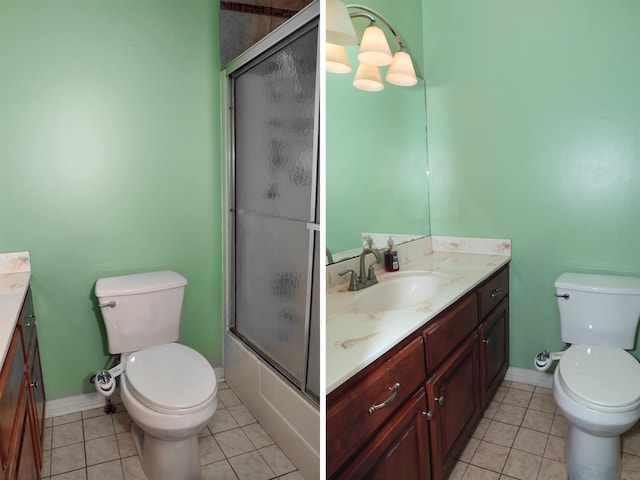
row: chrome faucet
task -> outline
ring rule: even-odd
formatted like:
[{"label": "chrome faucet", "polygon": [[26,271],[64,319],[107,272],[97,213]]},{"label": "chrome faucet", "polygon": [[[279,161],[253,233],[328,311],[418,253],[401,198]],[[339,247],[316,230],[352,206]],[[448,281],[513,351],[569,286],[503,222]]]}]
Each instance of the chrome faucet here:
[{"label": "chrome faucet", "polygon": [[377,279],[374,272],[374,266],[373,262],[369,267],[366,279],[365,276],[364,270],[365,268],[365,258],[368,253],[371,253],[375,255],[376,261],[375,263],[382,263],[382,256],[380,252],[373,248],[364,248],[360,256],[360,265],[359,280],[365,284],[362,288],[378,283]]},{"label": "chrome faucet", "polygon": [[[382,263],[382,256],[379,251],[373,248],[367,248],[365,247],[360,255],[360,262],[359,275],[353,270],[349,270],[339,273],[339,275],[351,274],[348,291],[355,291],[363,289],[378,283],[374,270],[374,263]],[[365,257],[370,253],[374,254],[376,261],[369,266],[366,275],[365,272]]]},{"label": "chrome faucet", "polygon": [[326,254],[327,264],[333,264],[334,262],[332,255],[329,249],[330,248],[326,248]]}]

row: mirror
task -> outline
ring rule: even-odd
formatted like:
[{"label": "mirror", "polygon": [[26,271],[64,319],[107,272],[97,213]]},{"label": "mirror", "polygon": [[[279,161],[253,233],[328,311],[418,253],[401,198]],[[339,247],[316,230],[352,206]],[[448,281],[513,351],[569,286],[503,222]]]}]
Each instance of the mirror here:
[{"label": "mirror", "polygon": [[[366,93],[352,86],[354,72],[347,74],[326,73],[326,246],[335,261],[358,255],[362,249],[364,233],[403,234],[395,242],[429,235],[428,175],[425,86],[424,81],[419,78],[418,84],[412,87],[400,87],[386,83],[383,91]],[[346,47],[353,70],[357,67],[357,46]],[[376,247],[383,248],[386,244],[387,237],[375,242]],[[411,54],[419,76],[415,54]]]}]

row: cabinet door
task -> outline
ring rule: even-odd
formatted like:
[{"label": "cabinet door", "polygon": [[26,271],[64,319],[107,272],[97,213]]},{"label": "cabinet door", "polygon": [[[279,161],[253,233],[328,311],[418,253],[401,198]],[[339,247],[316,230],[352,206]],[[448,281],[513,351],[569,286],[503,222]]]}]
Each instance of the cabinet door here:
[{"label": "cabinet door", "polygon": [[481,343],[480,345],[481,351],[481,405],[484,410],[500,384],[508,367],[509,359],[509,311],[508,298],[505,298],[491,313],[481,325],[479,330]]},{"label": "cabinet door", "polygon": [[[38,448],[36,442],[39,441],[34,438],[34,426],[32,423],[32,417],[29,407],[25,411],[25,415],[21,440],[17,469],[15,479],[18,480],[38,480],[41,463],[37,455]],[[27,386],[25,383],[25,393],[29,397]],[[27,396],[27,404],[32,401]]]},{"label": "cabinet door", "polygon": [[23,394],[22,390],[25,376],[25,362],[20,331],[15,329],[0,375],[0,459],[2,463],[2,469],[6,471],[15,456],[15,439],[18,434],[15,425],[20,425],[16,420],[20,415],[21,400]]},{"label": "cabinet door", "polygon": [[455,464],[455,456],[463,446],[480,413],[478,336],[475,332],[458,348],[427,382],[428,405],[432,415],[429,426],[431,445],[431,462],[432,474],[435,479],[442,479],[448,474]]},{"label": "cabinet door", "polygon": [[39,466],[42,466],[42,446],[44,427],[45,402],[46,401],[41,366],[37,337],[34,340],[34,346],[31,357],[29,361],[29,380],[30,396],[29,407],[32,418],[32,425],[36,457]]},{"label": "cabinet door", "polygon": [[364,451],[357,456],[337,478],[344,480],[355,480],[359,479],[374,480],[394,480],[403,479],[430,480],[428,425],[427,424],[425,391],[422,387],[385,425],[382,429],[368,444]]}]

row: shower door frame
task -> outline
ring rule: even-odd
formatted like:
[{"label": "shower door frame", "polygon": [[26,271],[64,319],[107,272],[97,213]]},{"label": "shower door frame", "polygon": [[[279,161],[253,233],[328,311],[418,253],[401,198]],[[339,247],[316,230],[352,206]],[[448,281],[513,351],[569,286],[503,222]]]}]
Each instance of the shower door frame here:
[{"label": "shower door frame", "polygon": [[[223,94],[223,122],[226,146],[224,154],[226,171],[223,176],[224,192],[226,242],[225,251],[225,335],[232,335],[246,345],[270,367],[301,393],[302,398],[319,408],[321,393],[317,396],[307,390],[311,327],[313,285],[319,282],[319,266],[316,251],[320,249],[319,219],[320,145],[320,33],[319,2],[314,2],[227,65],[222,75],[221,89]],[[298,381],[259,348],[235,330],[235,248],[236,244],[235,231],[235,140],[233,100],[234,96],[232,74],[256,63],[273,54],[278,46],[285,47],[314,28],[318,28],[315,93],[313,144],[314,168],[312,175],[312,187],[309,217],[314,218],[316,223],[307,222],[309,242],[306,302],[305,306],[304,349],[303,359],[306,363],[302,378]],[[319,310],[320,298],[316,298],[313,302]],[[319,293],[319,284],[314,290]],[[319,314],[316,321],[320,321]]]}]

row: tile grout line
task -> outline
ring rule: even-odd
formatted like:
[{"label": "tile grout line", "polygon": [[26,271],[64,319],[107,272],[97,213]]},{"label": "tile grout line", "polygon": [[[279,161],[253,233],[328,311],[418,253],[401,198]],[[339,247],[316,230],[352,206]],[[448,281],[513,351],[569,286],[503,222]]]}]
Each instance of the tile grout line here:
[{"label": "tile grout line", "polygon": [[[127,446],[126,434],[121,436],[121,442],[118,441],[118,433],[127,434],[130,420],[127,413],[125,420],[116,417],[117,413],[126,411],[122,404],[118,404],[118,412],[108,416],[109,421],[100,426],[100,421],[92,419],[103,418],[103,414],[94,409],[50,419],[45,423],[45,432],[48,436],[43,450],[43,459],[49,463],[43,464],[43,480],[49,480],[77,478],[93,480],[95,474],[102,475],[108,469],[107,465],[117,461],[119,466],[109,471],[125,480],[142,479],[141,467],[135,477],[128,476],[132,462],[139,467],[139,460],[135,447]],[[207,431],[205,435],[199,436],[200,440],[210,437],[215,446],[213,454],[207,459],[203,460],[201,449],[201,461],[207,462],[203,467],[203,471],[208,468],[213,472],[223,469],[223,474],[229,474],[236,478],[246,478],[248,465],[243,463],[242,455],[254,454],[243,460],[250,461],[257,454],[261,461],[261,472],[272,479],[285,477],[292,480],[305,480],[270,436],[253,416],[246,415],[235,418],[228,407],[236,406],[245,407],[228,387],[226,388],[234,398],[229,406],[220,401],[218,411],[225,411],[233,421],[233,425],[223,425],[222,431],[214,427],[215,415],[200,433]],[[82,455],[84,466],[58,464],[54,475],[54,450],[61,448],[66,448],[75,445],[82,445]],[[219,439],[219,434],[236,430],[244,436],[244,446],[235,453],[230,443],[226,453]],[[110,439],[112,451],[103,458],[97,457],[87,449],[89,442],[94,447],[99,445],[98,439]],[[80,428],[80,433],[74,441],[72,432],[74,428]],[[274,448],[273,457],[267,455],[267,448]],[[246,428],[254,424],[254,436]],[[128,462],[129,466],[125,467],[124,459],[136,459]],[[102,429],[94,435],[90,428]],[[54,447],[59,438],[62,443]],[[77,422],[79,426],[69,427]],[[89,461],[97,462],[89,466]],[[278,475],[277,470],[285,471]],[[232,465],[230,459],[236,460]],[[49,460],[44,459],[45,454]]]},{"label": "tile grout line", "polygon": [[[551,389],[531,386],[504,380],[481,419],[476,428],[471,434],[467,445],[473,445],[470,453],[466,446],[458,457],[458,461],[450,475],[449,480],[477,478],[473,475],[485,475],[487,479],[537,478],[541,479],[556,478],[567,478],[564,466],[564,446],[567,424],[557,407],[553,398]],[[622,436],[623,479],[639,478],[640,470],[640,421]],[[484,466],[476,464],[483,462],[480,457],[475,459],[482,442],[496,446],[498,450],[507,451],[506,455],[490,466],[487,462]],[[546,436],[541,454],[533,453],[534,447],[527,447],[524,443],[520,445],[516,443],[522,432],[529,431]],[[517,428],[512,439],[506,439],[501,444],[499,438],[486,438],[494,422]],[[549,415],[551,422],[548,428],[538,430],[526,420],[528,412],[536,412],[541,415],[538,420],[544,415]],[[516,423],[515,417],[507,419],[514,423],[506,422],[504,418],[496,419],[503,405],[525,409]],[[522,464],[513,470],[508,470],[509,459],[515,462],[516,456],[532,459],[535,465],[529,468]],[[635,439],[635,451],[630,452],[624,447],[625,439]],[[525,403],[523,395],[515,392],[527,391],[530,396]],[[556,442],[562,442],[561,448],[556,444],[556,454],[553,450]],[[501,411],[515,410],[506,408]],[[625,468],[625,456],[628,464]],[[474,441],[479,443],[473,447]],[[519,453],[512,456],[513,451]],[[512,446],[506,447],[507,442]]]}]

